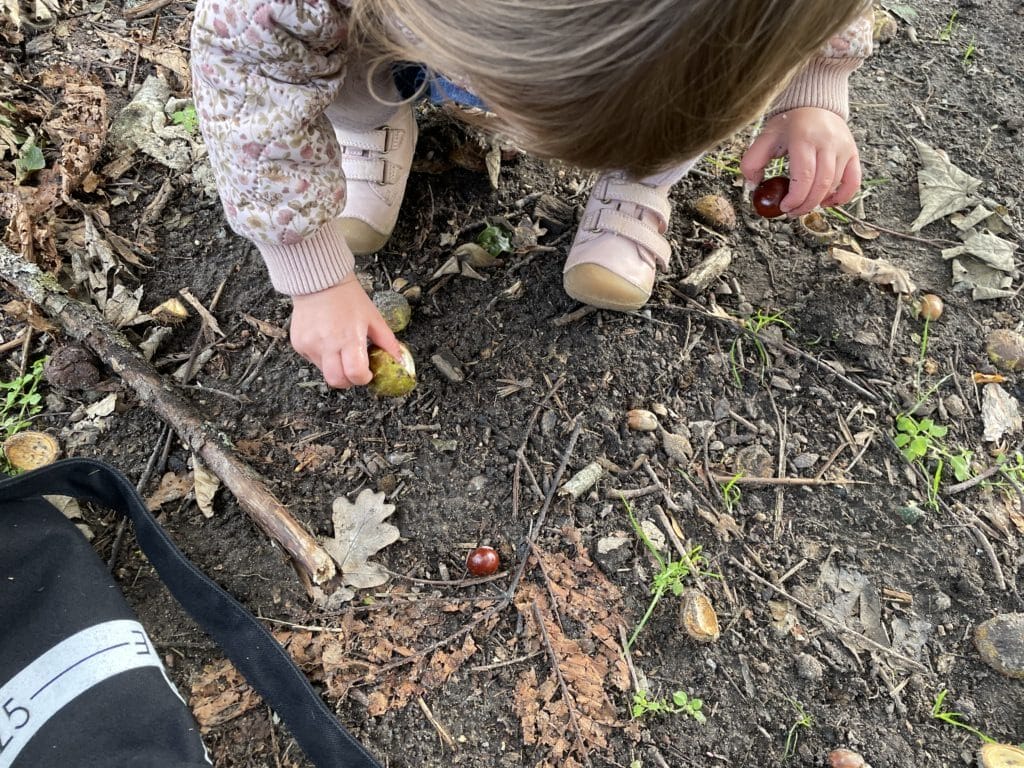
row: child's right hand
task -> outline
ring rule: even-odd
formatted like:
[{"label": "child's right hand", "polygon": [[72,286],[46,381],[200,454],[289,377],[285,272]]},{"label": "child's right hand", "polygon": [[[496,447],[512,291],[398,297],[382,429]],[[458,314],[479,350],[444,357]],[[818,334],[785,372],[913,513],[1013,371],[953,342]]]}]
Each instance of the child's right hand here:
[{"label": "child's right hand", "polygon": [[342,389],[369,383],[373,377],[368,365],[367,338],[397,359],[401,355],[396,338],[355,276],[351,273],[342,283],[320,292],[294,297],[290,333],[292,346],[302,356],[320,369],[327,384]]}]

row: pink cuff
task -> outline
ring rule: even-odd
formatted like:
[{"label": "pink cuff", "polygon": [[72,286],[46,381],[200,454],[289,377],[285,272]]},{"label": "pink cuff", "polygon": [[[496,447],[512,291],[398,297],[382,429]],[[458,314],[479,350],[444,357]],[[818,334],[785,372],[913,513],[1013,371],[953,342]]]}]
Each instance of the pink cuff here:
[{"label": "pink cuff", "polygon": [[774,102],[765,117],[769,119],[783,112],[798,108],[813,107],[829,110],[845,120],[849,119],[848,79],[850,74],[862,64],[862,58],[815,58],[805,68],[798,72]]},{"label": "pink cuff", "polygon": [[337,221],[333,221],[320,228],[315,234],[294,245],[274,245],[262,243],[256,243],[266,264],[272,284],[277,291],[291,296],[315,293],[337,285],[354,270],[354,257],[344,238]]}]

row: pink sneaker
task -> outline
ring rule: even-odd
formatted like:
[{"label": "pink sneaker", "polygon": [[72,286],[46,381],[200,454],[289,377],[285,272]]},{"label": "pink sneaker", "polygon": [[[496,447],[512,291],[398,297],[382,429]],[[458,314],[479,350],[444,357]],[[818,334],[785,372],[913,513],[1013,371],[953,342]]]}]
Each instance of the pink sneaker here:
[{"label": "pink sneaker", "polygon": [[406,103],[399,106],[394,116],[384,126],[367,132],[359,133],[335,126],[334,130],[341,149],[342,166],[346,177],[347,187],[346,204],[340,220],[340,226],[349,246],[356,255],[372,254],[384,247],[395,227],[408,180],[417,138],[418,130],[411,104]]},{"label": "pink sneaker", "polygon": [[601,308],[622,311],[632,311],[641,308],[650,298],[657,269],[668,270],[672,249],[665,237],[672,209],[667,192],[697,163],[694,159],[663,173],[637,180],[629,179],[624,173],[616,172],[601,175],[594,186],[563,271],[563,285],[567,294],[578,301]]}]

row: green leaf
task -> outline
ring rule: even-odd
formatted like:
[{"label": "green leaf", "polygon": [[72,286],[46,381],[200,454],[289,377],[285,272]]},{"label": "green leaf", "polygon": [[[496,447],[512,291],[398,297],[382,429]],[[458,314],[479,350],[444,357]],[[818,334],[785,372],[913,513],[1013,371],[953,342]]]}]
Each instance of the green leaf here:
[{"label": "green leaf", "polygon": [[14,164],[16,176],[16,184],[21,184],[31,173],[45,168],[45,159],[41,150],[35,143],[34,137],[30,137],[22,147],[18,158],[14,160]]},{"label": "green leaf", "polygon": [[925,436],[918,436],[913,438],[907,449],[908,454],[912,460],[924,457],[927,453],[929,445],[929,439]]},{"label": "green leaf", "polygon": [[929,434],[933,437],[938,438],[942,438],[946,436],[948,432],[948,427],[939,425],[933,425],[929,430]]},{"label": "green leaf", "polygon": [[195,134],[198,130],[199,124],[197,112],[195,107],[190,105],[171,114],[172,123],[183,127],[190,133]]},{"label": "green leaf", "polygon": [[912,440],[911,435],[901,432],[894,436],[894,442],[898,448],[902,448],[908,444]]},{"label": "green leaf", "polygon": [[506,252],[511,251],[511,241],[508,231],[503,227],[496,225],[490,225],[483,230],[477,238],[477,242],[493,256],[497,257]]},{"label": "green leaf", "polygon": [[683,691],[679,690],[674,692],[672,697],[675,704],[680,707],[684,707],[687,706],[688,698],[687,694]]},{"label": "green leaf", "polygon": [[896,425],[898,430],[903,433],[914,435],[918,430],[918,425],[910,416],[902,416],[897,419]]}]

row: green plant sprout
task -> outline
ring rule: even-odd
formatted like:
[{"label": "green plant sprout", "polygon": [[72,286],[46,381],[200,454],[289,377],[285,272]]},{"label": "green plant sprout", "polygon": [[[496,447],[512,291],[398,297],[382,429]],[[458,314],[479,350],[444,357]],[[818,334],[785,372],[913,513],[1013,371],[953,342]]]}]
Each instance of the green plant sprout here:
[{"label": "green plant sprout", "polygon": [[498,225],[489,225],[477,236],[477,243],[493,256],[497,257],[506,252],[511,250],[511,244],[510,233],[505,227]]},{"label": "green plant sprout", "polygon": [[191,134],[196,134],[199,127],[199,121],[196,109],[193,105],[189,105],[180,110],[173,112],[171,117],[173,124],[182,126]]},{"label": "green plant sprout", "polygon": [[738,483],[742,476],[742,473],[737,473],[726,483],[722,485],[722,495],[724,507],[729,514],[732,514],[735,508],[739,503],[742,497],[742,493]]},{"label": "green plant sprout", "polygon": [[980,730],[970,725],[963,721],[964,714],[946,709],[944,705],[945,696],[949,693],[948,689],[943,689],[937,695],[933,704],[931,713],[931,717],[947,724],[967,731],[974,735],[984,743],[996,743],[996,741]]},{"label": "green plant sprout", "polygon": [[701,546],[694,547],[678,560],[665,560],[648,536],[637,519],[630,505],[623,499],[631,525],[638,536],[655,559],[658,569],[653,577],[651,588],[652,598],[645,613],[627,641],[626,650],[630,649],[650,618],[655,608],[666,593],[670,592],[677,597],[681,595],[684,589],[683,581],[693,572],[703,576],[717,576],[719,575],[700,570],[706,560],[701,553]]},{"label": "green plant sprout", "polygon": [[28,372],[10,381],[0,381],[0,391],[4,391],[3,404],[0,408],[0,428],[5,440],[24,430],[31,424],[31,419],[43,409],[41,394],[37,390],[41,383],[46,357],[35,361]]},{"label": "green plant sprout", "polygon": [[957,22],[959,14],[958,10],[953,10],[945,27],[939,32],[939,41],[944,42],[949,42],[957,27]]},{"label": "green plant sprout", "polygon": [[652,699],[649,692],[644,690],[638,690],[634,695],[631,709],[632,717],[638,719],[646,715],[673,714],[684,714],[702,724],[706,723],[707,718],[702,711],[703,703],[700,698],[690,697],[683,690],[678,690],[673,693],[671,699],[665,697],[658,699]]},{"label": "green plant sprout", "polygon": [[[964,482],[972,476],[973,451],[966,449],[954,452],[947,447],[944,440],[948,433],[948,427],[937,424],[930,418],[916,419],[905,413],[896,419],[896,432],[892,439],[906,460],[912,464],[916,464],[929,479],[927,505],[937,512],[939,508],[939,490],[947,465],[958,482]],[[927,463],[928,459],[934,462],[930,468]]]},{"label": "green plant sprout", "polygon": [[962,61],[962,66],[965,70],[969,68],[977,49],[975,42],[975,38],[972,38],[965,51]]},{"label": "green plant sprout", "polygon": [[800,703],[793,699],[788,699],[791,705],[797,713],[797,718],[788,730],[783,756],[783,762],[787,760],[795,755],[799,739],[799,728],[810,729],[813,721],[812,717],[808,714]]},{"label": "green plant sprout", "polygon": [[[792,331],[792,326],[783,319],[784,311],[768,313],[758,308],[756,313],[742,322],[742,327],[748,331],[751,336],[761,362],[761,378],[769,364],[768,354],[763,344],[757,335],[766,328],[776,324]],[[739,374],[739,366],[738,353],[742,336],[737,336],[730,347],[729,357],[734,380],[737,386],[742,386]]]},{"label": "green plant sprout", "polygon": [[742,175],[742,171],[739,165],[739,159],[736,154],[726,150],[722,150],[708,155],[704,161],[719,171],[728,173],[737,176]]}]

